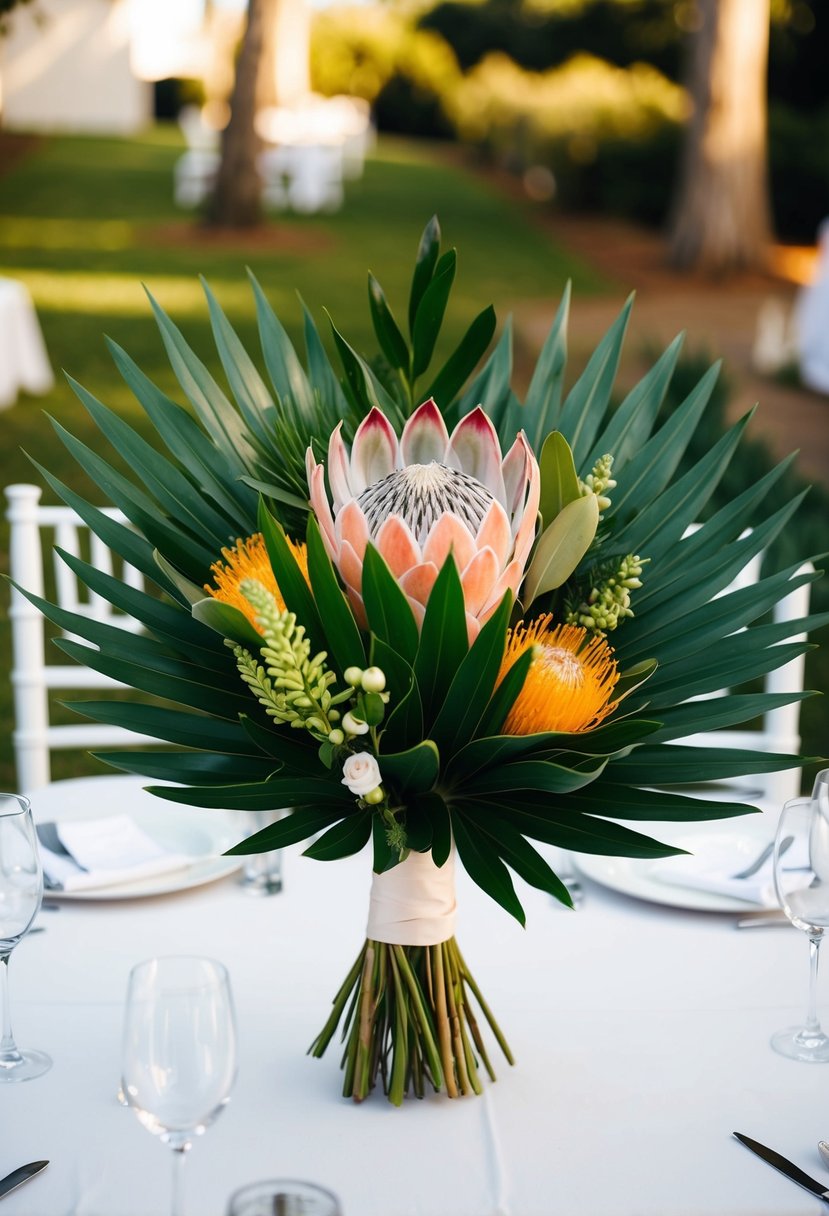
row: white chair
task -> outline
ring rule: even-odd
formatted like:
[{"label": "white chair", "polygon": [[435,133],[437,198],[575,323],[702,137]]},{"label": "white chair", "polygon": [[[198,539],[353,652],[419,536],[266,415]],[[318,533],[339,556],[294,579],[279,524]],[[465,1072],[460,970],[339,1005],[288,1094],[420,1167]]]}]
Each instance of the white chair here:
[{"label": "white chair", "polygon": [[200,204],[212,191],[220,164],[219,133],[204,122],[202,111],[196,106],[185,106],[179,113],[178,122],[189,148],[181,155],[174,165],[174,201],[178,207],[194,207]]},{"label": "white chair", "polygon": [[[673,741],[683,746],[714,747],[747,749],[770,753],[797,754],[800,748],[800,700],[765,712],[760,730],[720,729],[698,733]],[[793,768],[777,772],[734,777],[712,784],[707,791],[695,791],[700,795],[719,799],[725,794],[738,801],[752,801],[769,810],[779,810],[785,801],[798,796],[800,791],[801,769]],[[771,694],[797,693],[804,690],[805,654],[766,674],[762,691]],[[805,618],[809,613],[810,583],[795,588],[775,604],[772,615],[775,624]],[[724,595],[757,582],[760,577],[763,553],[752,558],[731,583],[718,595]],[[815,570],[811,563],[805,563],[796,574],[810,573]],[[691,698],[701,700],[726,695],[729,690],[724,689],[707,697]],[[786,638],[787,643],[805,640],[805,633]],[[690,536],[701,525],[692,525],[684,535]]]},{"label": "white chair", "polygon": [[[158,740],[117,727],[100,724],[51,725],[49,694],[51,690],[120,688],[116,681],[79,664],[46,664],[44,616],[16,588],[12,589],[10,613],[12,632],[12,681],[15,716],[13,739],[19,789],[28,792],[50,783],[50,752],[55,749],[86,749],[90,747],[120,745],[130,746]],[[54,545],[83,558],[104,572],[113,573],[113,554],[73,510],[65,506],[40,505],[41,490],[37,485],[19,484],[6,487],[7,516],[10,526],[10,574],[14,581],[34,594],[44,596],[44,573],[51,556],[54,572],[56,601],[66,610],[135,632],[142,628],[138,621],[114,610],[103,598],[85,590],[69,567],[54,553]],[[125,564],[119,572],[125,583],[143,589],[143,575]],[[121,522],[127,522],[121,511],[108,507],[104,513]],[[44,544],[44,531],[54,538]]]}]

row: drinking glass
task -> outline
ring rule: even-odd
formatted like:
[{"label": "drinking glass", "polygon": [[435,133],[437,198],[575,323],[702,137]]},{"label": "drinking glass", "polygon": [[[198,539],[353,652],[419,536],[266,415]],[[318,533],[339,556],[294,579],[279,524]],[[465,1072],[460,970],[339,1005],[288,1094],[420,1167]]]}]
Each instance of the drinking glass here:
[{"label": "drinking glass", "polygon": [[[822,1031],[817,1014],[817,988],[819,949],[824,932],[829,926],[829,806],[820,800],[806,797],[794,799],[785,804],[776,833],[774,856],[774,883],[778,899],[786,915],[793,924],[807,934],[810,942],[810,977],[808,1010],[805,1024],[779,1031],[772,1037],[771,1044],[775,1051],[790,1058],[810,1062],[829,1062],[829,1037]],[[781,848],[782,843],[788,835],[793,838],[790,848]]]},{"label": "drinking glass", "polygon": [[811,797],[825,812],[829,812],[829,768],[820,771],[816,776],[814,783]]},{"label": "drinking glass", "polygon": [[[262,853],[248,854],[244,856],[240,885],[247,894],[258,896],[271,895],[281,893],[283,886],[282,861],[282,850],[278,849]],[[251,836],[285,816],[286,810],[267,810],[265,811],[242,811],[238,816],[246,836]]]},{"label": "drinking glass", "polygon": [[122,1056],[122,1088],[128,1105],[132,1107],[141,1124],[174,1150],[171,1216],[182,1216],[182,1173],[184,1157],[196,1136],[202,1135],[227,1103],[236,1075],[236,1039],[235,1018],[228,974],[222,964],[204,957],[160,957],[135,965],[130,974],[126,1004]]},{"label": "drinking glass", "polygon": [[343,1216],[337,1197],[332,1193],[311,1183],[290,1179],[283,1179],[254,1183],[240,1189],[231,1196],[226,1216]]},{"label": "drinking glass", "polygon": [[0,1040],[0,1083],[22,1081],[35,1078],[48,1071],[52,1063],[50,1057],[41,1051],[18,1049],[12,1033],[8,984],[8,965],[11,952],[29,930],[40,907],[43,890],[43,880],[35,828],[29,801],[24,796],[0,792],[0,1006],[2,1010],[2,1036]]}]

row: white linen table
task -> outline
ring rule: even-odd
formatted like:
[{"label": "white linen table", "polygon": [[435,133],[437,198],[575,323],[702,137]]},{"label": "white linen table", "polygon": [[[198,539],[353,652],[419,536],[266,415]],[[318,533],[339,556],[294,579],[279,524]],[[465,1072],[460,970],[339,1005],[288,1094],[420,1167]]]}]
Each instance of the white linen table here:
[{"label": "white linen table", "polygon": [[20,389],[37,396],[48,393],[54,385],[54,379],[33,302],[25,284],[0,276],[0,410],[15,404]]},{"label": "white linen table", "polygon": [[[260,900],[244,895],[234,877],[185,893],[143,900],[69,904],[40,918],[48,931],[25,940],[11,958],[12,1009],[18,1043],[49,1051],[55,1064],[43,1079],[0,1088],[0,1177],[25,1161],[48,1157],[49,1169],[2,1201],[4,1216],[148,1216],[168,1211],[172,1153],[117,1104],[121,1023],[128,971],[135,962],[157,954],[196,953],[220,958],[229,967],[238,1013],[241,1069],[231,1102],[186,1162],[185,1202],[190,1216],[223,1216],[229,1193],[246,1182],[278,1176],[309,1178],[337,1192],[346,1216],[810,1216],[826,1209],[819,1202],[755,1158],[730,1136],[735,1129],[768,1143],[826,1182],[815,1144],[829,1133],[829,1069],[785,1060],[768,1047],[772,1031],[799,1020],[806,1007],[807,939],[791,928],[735,933],[733,915],[688,912],[637,902],[590,884],[585,905],[573,914],[520,883],[529,922],[525,931],[460,873],[458,942],[516,1053],[514,1070],[492,1053],[499,1080],[481,1098],[408,1100],[395,1110],[377,1093],[360,1107],[342,1100],[336,1046],[320,1062],[304,1055],[363,939],[370,872],[369,854],[332,864],[311,861],[288,849],[283,894]],[[61,793],[58,784],[32,797],[36,815],[44,818]]]}]

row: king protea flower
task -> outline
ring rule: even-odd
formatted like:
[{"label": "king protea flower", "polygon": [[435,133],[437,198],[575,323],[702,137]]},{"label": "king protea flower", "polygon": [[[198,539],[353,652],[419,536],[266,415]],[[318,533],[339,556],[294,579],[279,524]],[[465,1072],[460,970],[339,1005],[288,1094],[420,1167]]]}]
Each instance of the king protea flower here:
[{"label": "king protea flower", "polygon": [[473,639],[508,590],[517,593],[534,538],[540,491],[539,466],[522,432],[503,459],[495,428],[480,406],[465,416],[450,435],[434,400],[423,403],[406,422],[400,441],[387,417],[377,408],[372,409],[356,431],[350,458],[338,425],[328,441],[328,477],[334,504],[329,504],[324,481],[325,466],[317,463],[309,447],[306,459],[311,501],[327,551],[340,572],[359,623],[367,625],[361,592],[363,559],[369,541],[379,550],[401,587],[420,626],[437,573],[451,553],[463,586],[469,640]]}]

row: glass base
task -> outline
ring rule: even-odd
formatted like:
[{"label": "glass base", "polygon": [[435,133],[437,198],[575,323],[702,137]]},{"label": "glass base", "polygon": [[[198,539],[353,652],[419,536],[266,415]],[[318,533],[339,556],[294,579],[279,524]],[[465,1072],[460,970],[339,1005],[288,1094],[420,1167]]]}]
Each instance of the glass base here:
[{"label": "glass base", "polygon": [[12,1059],[0,1060],[0,1084],[30,1080],[45,1074],[52,1067],[52,1058],[44,1052],[34,1050],[17,1051]]},{"label": "glass base", "polygon": [[803,1026],[780,1030],[772,1036],[771,1045],[776,1052],[788,1058],[808,1062],[821,1062],[829,1063],[829,1037],[820,1030],[814,1031]]}]

